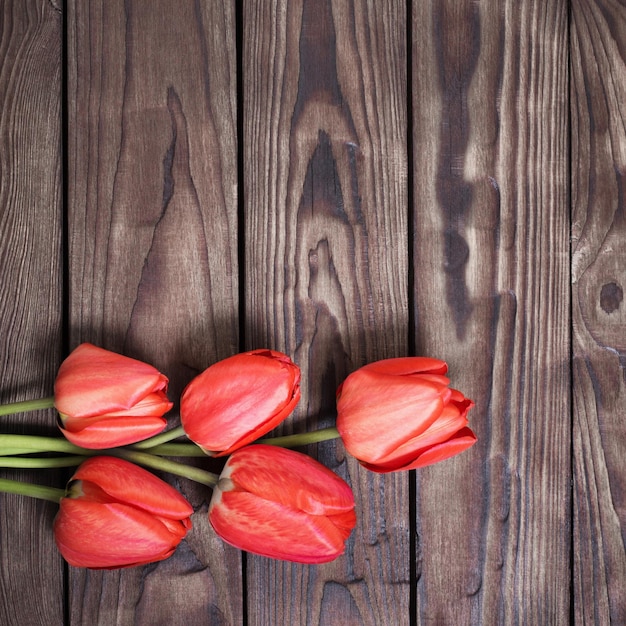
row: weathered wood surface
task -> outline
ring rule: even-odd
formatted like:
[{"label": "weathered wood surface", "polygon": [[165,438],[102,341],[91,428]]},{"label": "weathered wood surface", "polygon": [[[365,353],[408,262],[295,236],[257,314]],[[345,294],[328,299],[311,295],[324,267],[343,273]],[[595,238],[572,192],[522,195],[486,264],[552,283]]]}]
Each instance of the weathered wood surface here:
[{"label": "weathered wood surface", "polygon": [[622,2],[573,0],[571,26],[572,212],[573,402],[574,503],[573,514],[573,592],[576,623],[621,624],[626,623],[626,460],[626,303],[622,300],[626,283],[626,4]]},{"label": "weathered wood surface", "polygon": [[[68,211],[70,348],[85,340],[152,363],[170,378],[169,397],[178,399],[185,384],[211,363],[238,351],[236,65],[234,5],[217,0],[206,2],[76,2],[68,3]],[[195,506],[194,529],[172,559],[148,567],[112,572],[92,572],[72,568],[69,578],[69,613],[72,624],[168,624],[240,623],[243,609],[240,553],[218,541],[208,524],[207,509],[210,491],[185,482],[178,485]]]},{"label": "weathered wood surface", "polygon": [[[62,14],[54,3],[35,0],[0,3],[0,355],[0,403],[6,403],[50,395],[54,379],[62,354],[62,163],[61,80]],[[56,509],[44,502],[11,495],[0,495],[0,624],[39,626],[63,622],[63,566],[52,537],[51,525]],[[2,432],[27,433],[56,433],[54,411],[2,417]],[[36,483],[57,485],[62,479],[57,472],[3,471],[2,477]]]},{"label": "weathered wood surface", "polygon": [[[406,354],[408,346],[407,267],[406,109],[405,2],[358,2],[249,0],[243,10],[243,147],[244,151],[246,342],[249,347],[271,346],[289,353],[302,369],[304,384],[301,405],[285,428],[296,431],[333,424],[336,389],[348,372],[368,361]],[[350,482],[356,495],[358,523],[345,556],[326,566],[307,567],[248,557],[249,624],[373,623],[408,624],[410,575],[408,475],[379,477],[364,471],[333,442],[318,446],[317,457]]]},{"label": "weathered wood surface", "polygon": [[[303,401],[281,430],[292,432],[332,424],[335,388],[346,374],[367,361],[414,352],[447,359],[453,384],[477,402],[470,419],[480,441],[460,457],[410,475],[375,476],[362,470],[335,441],[308,449],[354,486],[359,520],[345,556],[326,566],[303,567],[240,554],[215,538],[206,520],[207,490],[176,481],[197,508],[193,530],[172,559],[151,566],[107,573],[65,568],[54,547],[50,526],[55,506],[4,495],[0,508],[0,624],[390,624],[620,624],[626,622],[626,470],[623,463],[626,434],[625,192],[626,150],[626,6],[623,0],[520,1],[280,0],[82,1],[5,0],[0,11],[0,329],[2,402],[49,393],[62,352],[85,340],[152,362],[171,378],[171,398],[204,366],[244,348],[269,347],[286,351],[304,370]],[[48,412],[4,421],[6,431],[45,431],[54,427],[54,413]]]},{"label": "weathered wood surface", "polygon": [[416,350],[440,356],[450,362],[452,381],[477,402],[473,420],[479,444],[453,461],[417,473],[417,526],[419,553],[417,616],[419,624],[512,623],[559,624],[569,616],[570,547],[570,443],[568,125],[568,15],[566,2],[449,2],[413,2],[413,64]]}]

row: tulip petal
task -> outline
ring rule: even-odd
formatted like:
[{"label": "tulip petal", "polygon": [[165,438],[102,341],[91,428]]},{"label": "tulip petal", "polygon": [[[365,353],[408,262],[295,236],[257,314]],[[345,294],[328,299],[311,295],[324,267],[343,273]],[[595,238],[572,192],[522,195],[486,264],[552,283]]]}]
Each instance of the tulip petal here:
[{"label": "tulip petal", "polygon": [[[83,417],[61,414],[60,417],[63,425],[70,430],[78,430],[94,423],[101,419],[111,418],[142,417],[142,416],[151,417],[155,416],[159,418],[174,405],[159,394],[150,394],[149,396],[130,409],[125,409],[97,415],[93,416]],[[125,420],[120,420],[120,424],[125,423]]]},{"label": "tulip petal", "polygon": [[376,465],[383,468],[402,467],[414,459],[426,449],[448,440],[456,433],[468,425],[468,421],[465,413],[462,414],[456,406],[448,405],[443,410],[438,418],[422,433],[408,440],[385,456],[376,460]]},{"label": "tulip petal", "polygon": [[272,430],[285,420],[294,410],[301,397],[299,388],[288,404],[287,404],[270,419],[258,425],[254,429],[250,429],[246,434],[235,441],[227,448],[218,452],[215,456],[225,456],[229,455],[236,450],[255,441]]},{"label": "tulip petal", "polygon": [[236,451],[227,461],[209,506],[209,520],[219,536],[236,547],[268,557],[304,563],[320,563],[330,561],[344,552],[346,540],[355,526],[354,497],[348,484],[330,470],[307,455],[278,447],[261,444],[245,447]]},{"label": "tulip petal", "polygon": [[172,408],[173,404],[167,397],[165,393],[160,391],[149,394],[132,407],[115,411],[108,412],[101,415],[104,417],[145,416],[162,415],[167,412]]},{"label": "tulip petal", "polygon": [[311,564],[329,562],[344,553],[346,535],[344,530],[338,529],[330,520],[323,516],[315,516],[260,497],[251,493],[235,491],[223,493],[217,492],[215,502],[212,501],[209,513],[209,521],[220,537],[228,543],[240,549],[271,558]]},{"label": "tulip petal", "polygon": [[381,360],[367,364],[360,369],[369,372],[399,376],[423,373],[440,374],[446,374],[448,367],[446,362],[438,359],[426,357],[400,357]]},{"label": "tulip petal", "polygon": [[365,468],[373,472],[382,473],[419,469],[434,464],[452,457],[460,453],[474,445],[477,440],[476,436],[469,427],[465,427],[453,435],[449,440],[436,444],[431,447],[420,450],[415,453],[413,460],[403,465],[391,464],[387,467],[376,464],[361,463]]},{"label": "tulip petal", "polygon": [[195,442],[210,453],[225,455],[269,432],[292,412],[300,398],[300,369],[284,354],[268,350],[260,350],[236,355],[215,363],[189,383],[181,396],[181,421],[186,434]]},{"label": "tulip petal", "polygon": [[337,428],[349,452],[356,458],[374,462],[390,453],[407,440],[420,434],[435,421],[443,409],[445,400],[449,395],[446,379],[438,380],[432,376],[400,376],[386,375],[361,369],[349,376],[344,383],[342,392],[337,401]]},{"label": "tulip petal", "polygon": [[354,508],[334,515],[327,515],[328,518],[339,531],[344,541],[348,539],[356,523],[356,514]]},{"label": "tulip petal", "polygon": [[85,343],[77,347],[62,363],[55,382],[55,406],[60,413],[79,417],[87,417],[131,408],[152,392],[167,390],[168,379],[152,366],[137,360]]},{"label": "tulip petal", "polygon": [[91,449],[100,449],[111,448],[135,443],[162,432],[168,423],[164,418],[155,416],[125,416],[123,417],[104,417],[80,420],[82,419],[68,418],[63,420],[65,428],[60,428],[66,438],[73,444]]},{"label": "tulip petal", "polygon": [[368,469],[379,472],[399,471],[423,466],[451,456],[472,445],[477,439],[468,426],[467,413],[474,403],[457,390],[449,387],[450,381],[445,375],[448,365],[441,360],[418,357],[407,357],[380,361],[366,365],[348,376],[337,391],[337,428],[347,451],[354,456]]},{"label": "tulip petal", "polygon": [[240,453],[236,452],[230,457],[220,477],[232,480],[239,490],[250,492],[266,499],[315,515],[337,515],[354,509],[354,495],[348,484],[332,471],[317,461],[306,455],[295,451],[264,444],[258,444],[241,449]]},{"label": "tulip petal", "polygon": [[55,538],[60,551],[67,562],[75,566],[101,569],[128,567],[165,559],[172,554],[184,534],[184,528],[179,532],[172,534],[171,530],[150,514],[124,504],[103,504],[64,498],[54,522]]},{"label": "tulip petal", "polygon": [[173,487],[150,472],[125,460],[107,456],[98,456],[87,459],[79,466],[71,479],[83,481],[85,485],[84,491],[89,498],[90,492],[88,486],[90,482],[109,497],[109,501],[126,503],[154,515],[180,520],[188,517],[193,513],[193,509],[187,500]]}]

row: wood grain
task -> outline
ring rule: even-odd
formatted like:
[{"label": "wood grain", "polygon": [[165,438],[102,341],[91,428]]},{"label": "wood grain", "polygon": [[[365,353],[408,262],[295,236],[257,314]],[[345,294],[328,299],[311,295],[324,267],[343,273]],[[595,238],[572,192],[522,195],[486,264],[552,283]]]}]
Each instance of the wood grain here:
[{"label": "wood grain", "polygon": [[[169,396],[177,401],[185,384],[208,365],[238,351],[238,323],[236,73],[234,2],[116,0],[112,2],[70,2],[68,18],[69,184],[70,306],[71,346],[86,340],[152,363],[170,378]],[[73,623],[124,624],[237,624],[243,616],[240,554],[217,539],[207,523],[208,490],[179,480],[176,484],[195,506],[194,527],[174,556],[166,562],[120,572],[70,571],[70,613]]]},{"label": "wood grain", "polygon": [[[67,588],[51,530],[55,506],[14,496],[0,496],[0,624],[200,625],[209,624],[479,624],[626,623],[626,303],[626,104],[626,6],[623,0],[518,1],[282,0],[81,1],[10,0],[0,6],[0,403],[49,395],[62,354],[63,315],[69,323],[69,347],[87,340],[153,363],[170,377],[173,400],[196,372],[240,347],[283,349],[302,367],[303,400],[282,431],[299,432],[333,423],[336,387],[348,373],[368,361],[416,352],[448,360],[452,384],[477,402],[469,418],[480,440],[471,451],[414,475],[373,476],[346,455],[339,441],[306,449],[351,483],[359,519],[344,556],[329,565],[306,567],[242,555],[216,538],[207,522],[208,491],[181,480],[172,481],[195,505],[194,529],[171,559],[148,566],[104,573],[70,568]],[[53,411],[3,418],[3,431],[56,433]],[[61,114],[63,18],[67,33],[67,136],[63,136]],[[64,472],[1,474],[60,486]],[[238,223],[238,156],[243,158],[243,223]],[[63,216],[63,141],[67,152],[67,207]],[[243,73],[237,103],[237,27]],[[239,281],[244,297],[243,337],[239,336]],[[63,219],[67,220],[67,266],[63,268]],[[409,495],[417,494],[415,525],[409,513]],[[64,313],[63,271],[69,286]],[[237,108],[244,112],[237,138]]]},{"label": "wood grain", "polygon": [[469,418],[479,442],[459,457],[417,473],[417,624],[455,624],[566,623],[569,616],[570,552],[570,436],[568,134],[567,2],[480,2],[451,0],[442,2],[413,2],[412,55],[414,135],[415,264],[416,344],[418,352],[448,360],[452,384],[477,402]]},{"label": "wood grain", "polygon": [[[303,396],[298,409],[283,430],[302,431],[334,423],[335,390],[346,374],[367,361],[407,354],[407,203],[405,3],[397,1],[315,2],[311,0],[243,2],[243,141],[244,159],[246,338],[247,347],[268,347],[288,352],[303,371]],[[248,557],[248,616],[250,624],[408,624],[410,555],[407,475],[375,477],[346,457],[340,443],[325,443],[310,452],[350,482],[356,494],[358,522],[344,557],[322,567],[297,566],[255,557]]]},{"label": "wood grain", "polygon": [[[62,263],[62,218],[61,70],[62,16],[53,3],[29,0],[22,2],[5,2],[0,7],[0,354],[0,403],[50,396],[61,353]],[[54,504],[18,496],[1,495],[0,500],[0,623],[7,625],[37,625],[60,624],[63,619],[63,563],[53,540],[52,521],[57,509]],[[54,411],[43,411],[2,418],[2,432],[30,433],[56,433]],[[55,486],[60,479],[59,472],[3,471],[2,477]]]},{"label": "wood grain", "polygon": [[626,5],[622,2],[577,0],[572,3],[571,36],[572,200],[572,236],[574,419],[573,424],[574,456],[574,564],[574,615],[577,624],[595,623],[610,624],[626,623],[626,470],[623,463],[626,453],[626,305],[623,301],[626,277]]}]

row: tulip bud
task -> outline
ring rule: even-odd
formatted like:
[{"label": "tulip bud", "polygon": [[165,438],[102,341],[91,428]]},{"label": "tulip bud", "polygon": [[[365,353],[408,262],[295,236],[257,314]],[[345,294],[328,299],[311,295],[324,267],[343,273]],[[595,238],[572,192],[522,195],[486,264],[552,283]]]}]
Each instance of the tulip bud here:
[{"label": "tulip bud", "polygon": [[226,542],[238,548],[266,557],[304,563],[319,563],[331,561],[344,553],[346,541],[356,522],[353,494],[348,484],[330,470],[307,455],[283,448],[260,444],[240,448],[228,459],[213,494],[209,508],[209,520],[216,533]]},{"label": "tulip bud", "polygon": [[55,382],[55,406],[60,413],[61,429],[66,438],[74,444],[87,448],[100,449],[131,444],[157,434],[165,428],[166,420],[162,417],[172,406],[166,395],[168,379],[151,365],[89,344],[85,343],[78,346],[62,363]]},{"label": "tulip bud", "polygon": [[381,473],[420,468],[448,458],[468,448],[476,442],[476,437],[468,426],[467,412],[475,404],[458,391],[449,388],[449,379],[444,376],[448,367],[444,361],[421,357],[407,357],[378,361],[365,366],[349,375],[337,391],[337,429],[348,452],[359,460],[369,470]]},{"label": "tulip bud", "polygon": [[186,499],[172,487],[146,470],[122,459],[104,456],[91,457],[80,465],[69,483],[68,497],[62,498],[53,526],[56,543],[64,559],[73,566],[97,569],[110,569],[136,566],[165,559],[171,555],[191,527],[190,516],[194,510]]},{"label": "tulip bud", "polygon": [[273,429],[291,413],[300,398],[300,369],[284,354],[270,350],[256,350],[235,355],[213,364],[188,384],[181,397],[181,422],[187,436],[211,456],[224,456],[255,440]]}]

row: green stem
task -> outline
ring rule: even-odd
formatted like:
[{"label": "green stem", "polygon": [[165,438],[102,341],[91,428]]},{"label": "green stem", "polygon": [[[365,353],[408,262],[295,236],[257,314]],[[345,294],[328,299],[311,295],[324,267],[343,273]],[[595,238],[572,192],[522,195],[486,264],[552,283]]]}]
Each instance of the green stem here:
[{"label": "green stem", "polygon": [[217,484],[219,477],[212,473],[205,470],[153,455],[145,452],[130,449],[115,448],[101,451],[101,453],[122,458],[140,465],[183,477],[188,479],[208,486],[213,487]]},{"label": "green stem", "polygon": [[178,426],[173,429],[146,439],[133,445],[132,448],[138,450],[144,450],[155,447],[186,435],[182,426]]},{"label": "green stem", "polygon": [[0,467],[5,468],[28,469],[36,469],[57,468],[78,466],[85,460],[85,456],[67,456],[63,457],[0,457]]},{"label": "green stem", "polygon": [[257,443],[272,445],[289,448],[335,439],[340,437],[336,427],[330,427],[315,431],[270,438],[260,439]]},{"label": "green stem", "polygon": [[15,456],[25,454],[31,454],[34,450],[27,448],[2,448],[0,451],[0,458],[4,457]]},{"label": "green stem", "polygon": [[54,397],[47,397],[33,400],[29,400],[0,405],[0,416],[10,415],[12,414],[37,410],[52,408],[54,407]]},{"label": "green stem", "polygon": [[[155,455],[162,456],[187,457],[207,457],[206,453],[201,448],[195,444],[173,443],[165,443],[142,451]],[[136,449],[136,446],[130,447]]]},{"label": "green stem", "polygon": [[65,490],[62,489],[7,479],[0,479],[0,492],[17,494],[50,501],[54,502],[58,504],[65,495]]},{"label": "green stem", "polygon": [[[77,465],[86,457],[97,455],[107,455],[119,457],[144,466],[181,476],[212,487],[216,485],[219,477],[205,470],[156,456],[152,449],[148,451],[140,451],[132,448],[88,449],[77,446],[62,438],[25,435],[0,434],[0,451],[11,451],[19,454],[49,452],[56,452],[75,455],[64,460],[60,459],[29,457],[10,457],[0,452],[0,467],[21,467],[35,468],[72,466]],[[194,444],[169,444],[158,447],[160,454],[183,456],[207,456]]]},{"label": "green stem", "polygon": [[20,449],[23,453],[30,452],[56,452],[89,456],[97,453],[97,451],[86,449],[75,445],[63,438],[57,437],[35,436],[29,435],[7,434],[0,434],[0,450],[10,449],[9,450]]}]

